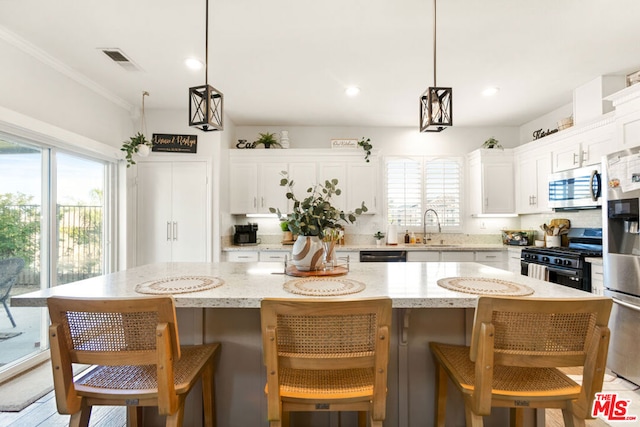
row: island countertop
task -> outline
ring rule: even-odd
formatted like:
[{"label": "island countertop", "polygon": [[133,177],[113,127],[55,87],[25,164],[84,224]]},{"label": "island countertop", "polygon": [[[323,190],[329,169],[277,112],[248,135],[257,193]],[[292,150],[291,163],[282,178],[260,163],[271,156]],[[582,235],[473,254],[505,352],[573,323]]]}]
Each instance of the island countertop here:
[{"label": "island countertop", "polygon": [[[173,294],[177,307],[210,308],[259,308],[262,298],[311,298],[287,292],[283,287],[286,282],[300,279],[284,274],[284,264],[275,262],[237,263],[221,262],[217,263],[162,263],[146,265],[34,292],[12,297],[10,305],[18,307],[44,307],[48,296],[103,297],[137,297],[146,296],[134,290],[138,284],[181,276],[198,276],[215,277],[223,280],[224,284],[212,289],[196,292]],[[503,280],[530,287],[534,292],[530,297],[551,298],[572,298],[593,296],[592,294],[472,262],[414,262],[410,263],[351,263],[348,274],[333,277],[337,280],[343,278],[363,283],[366,287],[362,291],[336,298],[359,298],[386,296],[392,299],[394,308],[473,308],[478,295],[448,290],[438,285],[438,279],[454,277],[479,277]]]}]

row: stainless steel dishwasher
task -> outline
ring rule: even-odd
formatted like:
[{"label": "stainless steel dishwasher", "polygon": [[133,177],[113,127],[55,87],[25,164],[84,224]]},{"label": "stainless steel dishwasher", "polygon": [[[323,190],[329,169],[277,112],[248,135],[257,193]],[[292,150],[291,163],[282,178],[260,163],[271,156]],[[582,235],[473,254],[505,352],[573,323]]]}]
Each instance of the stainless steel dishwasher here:
[{"label": "stainless steel dishwasher", "polygon": [[407,255],[407,251],[401,250],[383,250],[377,251],[371,250],[373,251],[360,251],[360,262],[406,262]]}]

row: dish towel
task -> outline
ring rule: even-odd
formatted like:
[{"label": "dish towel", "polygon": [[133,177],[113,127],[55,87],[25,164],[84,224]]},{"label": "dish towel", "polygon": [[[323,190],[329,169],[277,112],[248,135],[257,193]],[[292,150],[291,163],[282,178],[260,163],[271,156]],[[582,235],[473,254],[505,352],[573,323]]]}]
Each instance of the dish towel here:
[{"label": "dish towel", "polygon": [[528,269],[527,273],[528,277],[529,277],[545,281],[549,281],[549,274],[548,270],[546,266],[532,263],[528,263]]}]

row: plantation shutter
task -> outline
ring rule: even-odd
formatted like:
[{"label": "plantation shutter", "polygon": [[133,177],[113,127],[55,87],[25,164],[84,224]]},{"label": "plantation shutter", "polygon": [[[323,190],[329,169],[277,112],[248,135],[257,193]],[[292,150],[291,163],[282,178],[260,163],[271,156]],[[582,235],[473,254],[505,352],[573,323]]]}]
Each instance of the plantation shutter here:
[{"label": "plantation shutter", "polygon": [[400,227],[421,226],[422,182],[421,161],[410,159],[394,159],[387,162],[387,211],[389,223],[395,224]]},{"label": "plantation shutter", "polygon": [[[424,178],[425,186],[425,209],[431,208],[437,211],[443,229],[461,228],[461,165],[459,161],[455,159],[434,159],[425,162]],[[436,219],[434,215],[427,215],[427,227],[437,227]]]}]

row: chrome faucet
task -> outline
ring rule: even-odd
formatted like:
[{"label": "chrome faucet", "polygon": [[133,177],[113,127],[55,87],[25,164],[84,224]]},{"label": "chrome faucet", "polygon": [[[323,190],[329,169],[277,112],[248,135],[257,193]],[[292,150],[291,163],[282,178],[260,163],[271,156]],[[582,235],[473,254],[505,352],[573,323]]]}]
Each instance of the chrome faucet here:
[{"label": "chrome faucet", "polygon": [[424,243],[426,244],[428,239],[429,240],[431,240],[431,236],[427,239],[426,224],[426,217],[427,213],[431,211],[435,215],[438,227],[438,232],[440,235],[441,231],[441,224],[437,213],[434,209],[428,208],[430,209],[426,209],[423,215],[423,231]]}]

